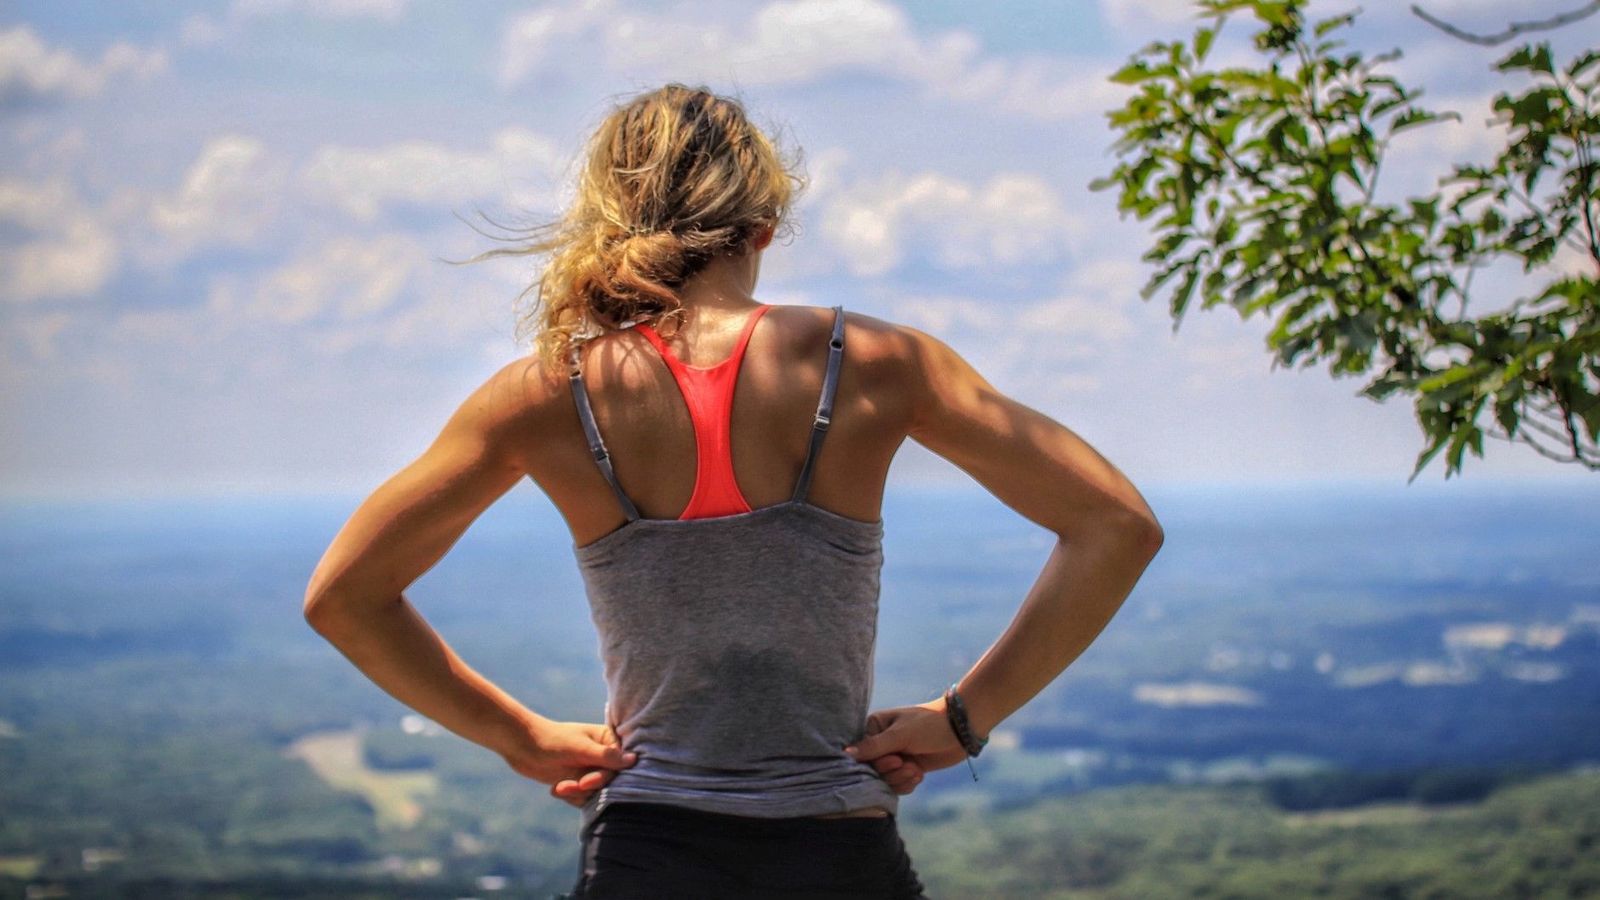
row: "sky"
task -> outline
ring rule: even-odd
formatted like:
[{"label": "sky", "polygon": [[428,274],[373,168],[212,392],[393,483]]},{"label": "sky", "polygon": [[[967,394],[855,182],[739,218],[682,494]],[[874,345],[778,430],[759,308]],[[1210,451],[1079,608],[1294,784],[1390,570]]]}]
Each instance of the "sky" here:
[{"label": "sky", "polygon": [[[581,145],[614,104],[673,80],[736,96],[781,145],[798,150],[809,183],[796,202],[796,233],[764,253],[758,300],[845,308],[920,328],[950,343],[997,387],[1073,429],[1139,485],[1356,480],[1403,486],[1423,441],[1407,397],[1380,404],[1358,395],[1363,379],[1331,377],[1323,367],[1272,370],[1267,318],[1193,308],[1175,330],[1163,292],[1141,300],[1152,225],[1118,213],[1115,192],[1088,189],[1116,163],[1107,116],[1131,91],[1106,79],[1148,41],[1190,38],[1194,7],[1174,0],[980,3],[789,0],[782,2],[427,2],[423,0],[237,0],[231,3],[48,1],[0,7],[0,498],[48,499],[366,492],[421,453],[463,398],[501,366],[530,351],[513,337],[518,294],[539,277],[536,259],[448,264],[499,245],[494,224],[548,222],[564,208]],[[1490,68],[1512,45],[1477,47],[1444,35],[1398,4],[1371,4],[1341,36],[1364,54],[1404,48],[1388,71],[1461,119],[1395,139],[1378,196],[1391,201],[1428,191],[1453,162],[1489,162],[1505,138],[1489,118],[1492,95],[1517,83]],[[1554,481],[1589,487],[1595,475],[1492,440],[1461,480]],[[956,467],[909,441],[895,462],[890,488],[971,483]],[[1491,32],[1507,24],[1499,0],[1436,0],[1423,6],[1463,27]],[[1232,19],[1215,43],[1213,65],[1253,62],[1248,20]],[[1490,307],[1532,284],[1510,266],[1479,273],[1476,283]],[[1546,34],[1563,62],[1586,45],[1600,18]],[[1515,9],[1525,19],[1562,12],[1575,4],[1528,0]],[[1311,19],[1354,10],[1354,4],[1311,3]],[[1444,481],[1442,455],[1417,480]]]}]

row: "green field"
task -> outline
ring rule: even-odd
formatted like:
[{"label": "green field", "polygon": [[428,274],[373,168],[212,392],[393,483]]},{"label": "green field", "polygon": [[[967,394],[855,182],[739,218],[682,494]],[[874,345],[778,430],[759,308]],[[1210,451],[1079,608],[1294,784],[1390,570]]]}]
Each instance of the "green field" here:
[{"label": "green field", "polygon": [[918,869],[934,897],[1097,898],[1224,897],[1236,898],[1465,898],[1600,897],[1600,773],[1590,771],[1548,777],[1499,789],[1481,802],[1446,806],[1389,803],[1307,813],[1282,812],[1251,787],[1128,787],[1050,799],[997,816],[967,810],[935,824],[906,823],[903,832]]},{"label": "green field", "polygon": [[[911,796],[901,805],[901,831],[918,872],[934,898],[1349,898],[1600,897],[1600,771],[1583,770],[1539,777],[1513,776],[1480,801],[1445,805],[1387,802],[1298,811],[1281,809],[1263,784],[1118,787],[995,805],[965,791]],[[577,861],[574,814],[542,803],[503,803],[505,782],[496,776],[474,785],[459,772],[432,791],[432,774],[375,771],[364,763],[350,732],[296,745],[295,755],[347,789],[333,791],[313,773],[280,786],[223,812],[220,832],[186,831],[175,821],[146,820],[117,840],[90,820],[7,821],[11,850],[32,845],[39,853],[0,852],[0,899],[60,889],[63,896],[308,897],[454,897],[483,894],[481,878],[494,877],[494,896],[545,899],[570,885]],[[404,827],[394,817],[410,804],[421,816]]]},{"label": "green field", "polygon": [[370,768],[362,758],[362,734],[354,729],[319,733],[306,736],[294,742],[285,752],[287,757],[303,759],[311,769],[331,787],[363,796],[374,807],[377,827],[385,829],[402,829],[414,826],[422,816],[422,800],[438,790],[437,778],[431,772],[385,772]]}]

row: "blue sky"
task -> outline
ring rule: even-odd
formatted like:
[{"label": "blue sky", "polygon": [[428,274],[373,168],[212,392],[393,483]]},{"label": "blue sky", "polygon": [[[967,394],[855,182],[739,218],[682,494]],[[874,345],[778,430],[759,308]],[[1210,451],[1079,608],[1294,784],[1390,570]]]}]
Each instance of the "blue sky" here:
[{"label": "blue sky", "polygon": [[[252,0],[207,4],[61,1],[7,4],[0,22],[0,494],[16,497],[367,491],[418,454],[473,386],[528,349],[513,342],[513,300],[538,273],[529,259],[446,265],[495,245],[462,222],[544,220],[559,211],[580,145],[616,99],[678,79],[736,95],[783,143],[801,150],[811,185],[799,200],[797,236],[765,253],[758,295],[770,303],[836,304],[939,334],[998,386],[1077,431],[1139,484],[1205,481],[1363,479],[1403,485],[1421,440],[1406,399],[1376,404],[1321,369],[1270,372],[1265,319],[1243,321],[1230,309],[1192,310],[1174,335],[1163,294],[1143,302],[1147,225],[1117,214],[1114,194],[1086,188],[1115,163],[1104,115],[1127,95],[1105,78],[1148,40],[1189,36],[1189,5],[1168,0],[980,4],[949,2],[447,3],[416,0]],[[1509,48],[1476,48],[1440,34],[1397,4],[1372,4],[1345,35],[1362,51],[1406,50],[1393,72],[1463,120],[1395,141],[1380,198],[1426,191],[1452,162],[1489,161],[1501,142],[1487,103],[1507,82],[1489,68]],[[1496,441],[1468,464],[1467,479],[1591,481],[1592,475]],[[894,485],[963,482],[960,471],[909,442],[895,465]],[[1471,29],[1503,27],[1502,2],[1440,0],[1425,7]],[[1212,51],[1217,64],[1248,58],[1246,21],[1234,20]],[[1505,267],[1477,276],[1490,306],[1527,283]],[[1548,35],[1565,60],[1593,33],[1594,20]],[[1573,3],[1518,3],[1518,19],[1556,13]],[[1313,18],[1350,10],[1354,4],[1314,3]],[[1443,479],[1441,459],[1421,479]]]}]

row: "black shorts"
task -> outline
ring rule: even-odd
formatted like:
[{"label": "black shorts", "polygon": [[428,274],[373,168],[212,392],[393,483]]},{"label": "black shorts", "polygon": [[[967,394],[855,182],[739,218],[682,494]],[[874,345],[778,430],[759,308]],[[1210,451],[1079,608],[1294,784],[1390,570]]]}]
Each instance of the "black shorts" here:
[{"label": "black shorts", "polygon": [[855,898],[879,900],[920,900],[926,896],[900,837],[895,816],[819,818],[810,817],[765,819],[703,811],[667,804],[617,800],[603,809],[581,851],[579,878],[570,900],[628,898],[713,900],[717,898]]}]

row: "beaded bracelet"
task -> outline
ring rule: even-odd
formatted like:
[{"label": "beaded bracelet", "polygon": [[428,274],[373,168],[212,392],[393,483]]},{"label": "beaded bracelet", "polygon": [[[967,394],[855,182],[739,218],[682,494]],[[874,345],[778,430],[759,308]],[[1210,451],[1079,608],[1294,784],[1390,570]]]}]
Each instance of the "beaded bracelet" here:
[{"label": "beaded bracelet", "polygon": [[975,782],[978,780],[975,769],[972,765],[971,758],[978,755],[988,742],[988,738],[979,738],[974,735],[967,717],[966,710],[956,689],[956,684],[952,683],[945,691],[944,698],[948,721],[967,754],[967,760]]}]

